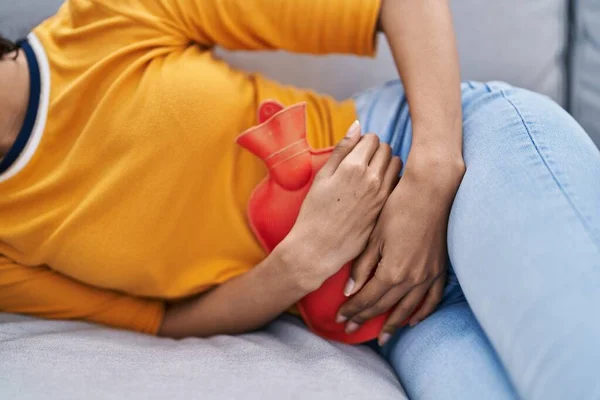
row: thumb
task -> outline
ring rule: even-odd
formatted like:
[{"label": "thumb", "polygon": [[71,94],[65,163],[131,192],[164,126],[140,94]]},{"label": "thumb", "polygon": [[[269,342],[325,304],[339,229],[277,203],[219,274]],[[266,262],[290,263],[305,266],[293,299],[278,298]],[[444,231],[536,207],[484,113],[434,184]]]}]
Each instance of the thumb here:
[{"label": "thumb", "polygon": [[345,137],[337,144],[328,160],[322,168],[321,170],[323,174],[333,175],[340,164],[348,154],[350,154],[356,145],[360,140],[361,134],[361,128],[360,123],[357,119],[350,127]]},{"label": "thumb", "polygon": [[353,263],[351,270],[351,275],[346,285],[344,292],[345,296],[348,297],[356,293],[367,283],[380,260],[380,252],[375,240],[371,240],[365,249]]}]

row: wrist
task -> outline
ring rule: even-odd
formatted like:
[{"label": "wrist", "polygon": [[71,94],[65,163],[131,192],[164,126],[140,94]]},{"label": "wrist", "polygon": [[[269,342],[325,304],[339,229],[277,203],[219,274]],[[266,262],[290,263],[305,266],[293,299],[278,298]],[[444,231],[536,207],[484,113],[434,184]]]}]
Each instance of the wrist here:
[{"label": "wrist", "polygon": [[307,242],[303,240],[292,231],[270,254],[276,258],[276,263],[281,266],[282,271],[285,277],[289,278],[294,289],[302,292],[303,296],[315,291],[323,282],[315,273],[314,267],[316,254],[318,254]]},{"label": "wrist", "polygon": [[418,182],[425,189],[429,188],[433,191],[442,195],[446,193],[454,195],[466,171],[465,163],[461,151],[450,151],[446,148],[442,149],[437,149],[431,146],[422,146],[417,143],[414,143],[407,161],[404,173],[402,179]]}]

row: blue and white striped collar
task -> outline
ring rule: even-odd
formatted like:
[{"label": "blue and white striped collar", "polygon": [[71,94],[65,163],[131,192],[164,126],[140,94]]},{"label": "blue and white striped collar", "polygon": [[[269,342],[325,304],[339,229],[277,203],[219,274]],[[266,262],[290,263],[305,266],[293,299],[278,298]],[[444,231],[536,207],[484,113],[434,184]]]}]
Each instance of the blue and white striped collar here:
[{"label": "blue and white striped collar", "polygon": [[28,106],[23,125],[13,145],[0,163],[0,183],[12,178],[22,170],[30,161],[38,147],[44,132],[48,108],[50,89],[50,73],[47,56],[42,45],[36,36],[32,33],[21,43],[21,47],[26,56],[30,77],[30,90]]}]

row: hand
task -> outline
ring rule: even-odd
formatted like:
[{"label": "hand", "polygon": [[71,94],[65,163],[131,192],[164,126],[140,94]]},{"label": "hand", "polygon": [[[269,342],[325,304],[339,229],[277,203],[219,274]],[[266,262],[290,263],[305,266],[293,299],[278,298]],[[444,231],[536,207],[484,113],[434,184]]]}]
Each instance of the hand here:
[{"label": "hand", "polygon": [[418,162],[409,158],[405,174],[385,205],[366,248],[353,265],[352,277],[346,289],[346,296],[356,294],[340,309],[338,322],[348,321],[345,329],[350,332],[355,331],[362,323],[395,307],[379,335],[379,342],[382,346],[400,326],[410,318],[409,323],[413,326],[433,312],[443,296],[446,279],[446,267],[447,257],[446,234],[450,208],[464,170],[462,159],[455,168],[443,163],[431,163],[421,158]]},{"label": "hand", "polygon": [[364,248],[378,216],[386,200],[393,189],[402,164],[398,157],[392,157],[390,147],[385,144],[380,144],[377,135],[369,134],[361,138],[360,126],[357,120],[352,126],[347,135],[334,150],[327,162],[318,173],[302,205],[296,223],[284,241],[294,241],[294,246],[287,246],[298,249],[296,255],[302,258],[311,257],[307,262],[299,262],[300,268],[306,266],[301,273],[310,286],[315,289],[336,272],[345,264],[359,255]]}]

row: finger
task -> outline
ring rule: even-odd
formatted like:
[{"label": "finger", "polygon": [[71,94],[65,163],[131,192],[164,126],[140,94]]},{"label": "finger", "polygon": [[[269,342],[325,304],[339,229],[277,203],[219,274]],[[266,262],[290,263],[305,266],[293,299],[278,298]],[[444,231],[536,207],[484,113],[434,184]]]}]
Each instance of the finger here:
[{"label": "finger", "polygon": [[421,306],[410,318],[409,322],[410,326],[414,326],[426,318],[432,313],[433,313],[439,304],[442,299],[444,293],[446,281],[446,273],[437,279],[430,288],[425,296],[424,300]]},{"label": "finger", "polygon": [[350,127],[346,135],[337,145],[332,152],[328,160],[322,168],[321,167],[320,173],[331,176],[337,169],[340,164],[352,151],[360,141],[361,137],[361,127],[359,122],[357,119]]},{"label": "finger", "polygon": [[384,188],[391,192],[398,182],[398,178],[402,167],[402,162],[400,158],[396,156],[391,158],[389,163],[383,179],[382,188]]},{"label": "finger", "polygon": [[391,148],[388,144],[384,143],[380,143],[379,147],[376,151],[369,164],[369,168],[373,170],[379,177],[383,178],[391,159]]},{"label": "finger", "polygon": [[397,329],[406,324],[408,319],[423,298],[429,288],[430,287],[424,284],[415,287],[407,294],[402,299],[398,304],[385,323],[378,339],[380,345],[385,344]]},{"label": "finger", "polygon": [[379,139],[377,135],[371,133],[363,136],[360,141],[344,159],[341,164],[347,163],[351,164],[364,165],[366,169],[379,147]]},{"label": "finger", "polygon": [[377,277],[377,273],[375,276],[367,282],[365,286],[353,297],[342,306],[338,314],[338,322],[344,322],[351,319],[354,316],[373,305],[394,286],[392,283],[385,282]]},{"label": "finger", "polygon": [[359,291],[366,283],[379,262],[380,258],[380,251],[378,246],[375,241],[369,241],[366,248],[352,264],[351,275],[346,285],[344,292],[345,296],[349,297]]},{"label": "finger", "polygon": [[399,286],[397,286],[392,288],[374,304],[368,308],[353,316],[350,321],[360,326],[369,320],[373,318],[389,311],[393,307],[398,304],[406,293],[405,289]]}]

